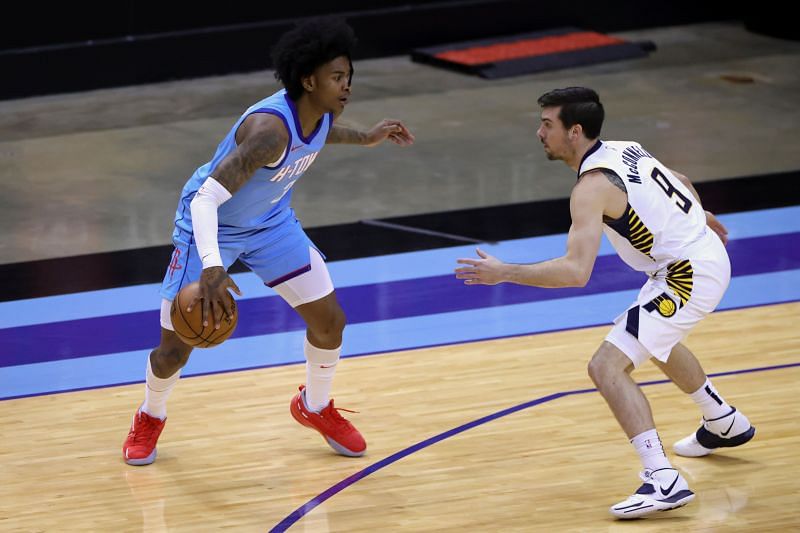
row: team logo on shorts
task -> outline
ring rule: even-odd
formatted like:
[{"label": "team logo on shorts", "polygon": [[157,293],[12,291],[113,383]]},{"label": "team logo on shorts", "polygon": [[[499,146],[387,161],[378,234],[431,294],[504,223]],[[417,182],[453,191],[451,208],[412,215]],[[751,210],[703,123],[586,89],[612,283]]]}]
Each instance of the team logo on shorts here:
[{"label": "team logo on shorts", "polygon": [[647,311],[650,312],[656,311],[664,317],[668,318],[673,316],[677,312],[677,307],[675,303],[665,292],[658,296],[642,307]]}]

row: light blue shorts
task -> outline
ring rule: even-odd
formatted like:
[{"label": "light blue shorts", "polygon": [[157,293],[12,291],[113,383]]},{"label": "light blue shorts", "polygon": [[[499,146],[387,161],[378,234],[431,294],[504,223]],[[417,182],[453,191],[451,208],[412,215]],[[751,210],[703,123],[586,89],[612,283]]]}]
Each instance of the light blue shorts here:
[{"label": "light blue shorts", "polygon": [[[252,230],[235,230],[223,227],[219,229],[218,238],[220,252],[224,267],[228,269],[237,259],[260,277],[267,286],[273,287],[310,270],[311,266],[309,248],[314,246],[295,217],[292,216],[273,228]],[[161,296],[169,301],[173,300],[182,287],[200,279],[202,264],[197,251],[193,233],[176,228],[173,234],[174,250],[160,290]]]}]

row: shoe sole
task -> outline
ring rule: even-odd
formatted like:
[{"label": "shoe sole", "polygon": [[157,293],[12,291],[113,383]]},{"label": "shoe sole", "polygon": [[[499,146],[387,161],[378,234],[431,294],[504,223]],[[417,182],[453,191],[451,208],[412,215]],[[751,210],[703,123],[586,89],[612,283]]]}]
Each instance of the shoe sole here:
[{"label": "shoe sole", "polygon": [[630,520],[644,517],[656,512],[663,512],[673,510],[684,506],[689,503],[695,498],[695,494],[690,490],[687,489],[679,492],[668,500],[655,500],[651,505],[639,507],[631,511],[630,514],[619,515],[614,512],[613,507],[610,511],[615,518],[622,520]]},{"label": "shoe sole", "polygon": [[333,449],[338,453],[345,456],[350,457],[359,457],[363,456],[366,450],[359,452],[354,452],[342,446],[331,438],[326,436],[320,432],[327,443]]},{"label": "shoe sole", "polygon": [[348,457],[362,457],[366,451],[366,449],[360,452],[353,451],[343,446],[328,436],[312,425],[301,415],[296,413],[293,401],[290,411],[293,418],[302,425],[319,433],[330,447],[339,454]]},{"label": "shoe sole", "polygon": [[755,432],[755,428],[752,424],[748,430],[740,434],[730,438],[724,438],[710,432],[703,427],[699,428],[696,434],[696,438],[699,444],[705,448],[712,449],[735,447],[742,445],[748,442],[754,437]]},{"label": "shoe sole", "polygon": [[[673,446],[673,449],[677,455],[685,457],[704,457],[709,455],[721,448],[731,448],[740,446],[752,440],[755,434],[755,427],[751,425],[748,430],[730,439],[725,439],[717,436],[701,427],[697,432],[695,439],[701,450],[680,450],[677,446]],[[700,443],[701,438],[706,444]]]},{"label": "shoe sole", "polygon": [[154,449],[152,453],[145,458],[135,459],[131,459],[125,458],[125,462],[130,465],[135,466],[141,466],[148,465],[154,462],[156,458],[157,454],[157,449]]}]

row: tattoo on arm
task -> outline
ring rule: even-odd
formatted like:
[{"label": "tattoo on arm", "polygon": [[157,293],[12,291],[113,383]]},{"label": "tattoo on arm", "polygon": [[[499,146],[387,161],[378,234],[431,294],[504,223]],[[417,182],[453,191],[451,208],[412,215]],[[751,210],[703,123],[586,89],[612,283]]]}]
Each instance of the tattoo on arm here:
[{"label": "tattoo on arm", "polygon": [[265,128],[250,134],[238,148],[223,160],[213,173],[215,179],[233,194],[243,186],[258,168],[275,162],[283,153],[287,146],[288,139],[283,135],[277,134],[274,130]]},{"label": "tattoo on arm", "polygon": [[610,170],[606,169],[599,169],[606,177],[611,183],[624,192],[627,193],[627,191],[623,181],[616,173]]},{"label": "tattoo on arm", "polygon": [[350,128],[334,124],[330,129],[327,137],[326,142],[333,144],[337,143],[344,144],[363,144],[366,139],[366,133]]}]

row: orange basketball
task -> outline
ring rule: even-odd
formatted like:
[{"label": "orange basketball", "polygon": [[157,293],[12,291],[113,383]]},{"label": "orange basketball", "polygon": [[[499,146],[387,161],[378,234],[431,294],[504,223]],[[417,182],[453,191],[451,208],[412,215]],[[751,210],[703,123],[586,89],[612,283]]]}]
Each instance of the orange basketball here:
[{"label": "orange basketball", "polygon": [[213,347],[222,343],[233,333],[238,321],[238,312],[235,300],[229,295],[233,303],[233,318],[229,319],[223,315],[219,329],[214,329],[212,316],[208,318],[208,326],[203,327],[202,318],[202,308],[199,300],[190,313],[186,310],[191,301],[199,294],[199,282],[194,282],[182,288],[172,303],[170,311],[171,322],[175,332],[182,341],[188,345],[199,348]]}]

